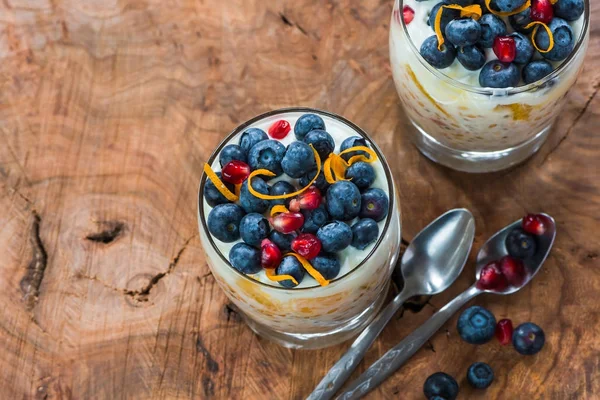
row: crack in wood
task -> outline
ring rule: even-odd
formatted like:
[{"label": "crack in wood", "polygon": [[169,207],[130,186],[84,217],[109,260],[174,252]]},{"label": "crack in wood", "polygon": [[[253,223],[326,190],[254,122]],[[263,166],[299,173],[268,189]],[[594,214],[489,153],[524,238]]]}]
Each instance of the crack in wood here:
[{"label": "crack in wood", "polygon": [[30,237],[30,242],[32,247],[33,253],[32,259],[28,265],[26,273],[20,282],[20,287],[23,294],[23,299],[26,303],[26,307],[28,311],[32,311],[38,300],[40,292],[40,288],[47,266],[47,261],[48,257],[40,236],[40,232],[41,216],[33,209],[33,220]]},{"label": "crack in wood", "polygon": [[206,364],[207,370],[212,373],[217,373],[219,370],[219,365],[212,355],[205,346],[201,338],[202,337],[198,337],[196,343],[196,350],[204,356]]},{"label": "crack in wood", "polygon": [[119,221],[101,221],[97,223],[106,226],[106,229],[100,232],[92,234],[87,235],[86,238],[87,240],[104,244],[108,244],[112,242],[118,238],[123,232],[125,228],[125,224]]},{"label": "crack in wood", "polygon": [[308,36],[308,34],[306,30],[301,26],[297,23],[292,22],[289,18],[287,18],[284,14],[280,12],[279,15],[283,23],[291,27],[293,27],[297,28],[300,32],[306,36]]}]

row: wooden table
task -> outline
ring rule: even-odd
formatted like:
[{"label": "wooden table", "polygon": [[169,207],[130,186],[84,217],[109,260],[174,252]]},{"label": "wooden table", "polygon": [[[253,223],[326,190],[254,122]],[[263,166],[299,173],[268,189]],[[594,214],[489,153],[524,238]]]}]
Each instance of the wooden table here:
[{"label": "wooden table", "polygon": [[[546,329],[547,345],[539,355],[527,358],[495,343],[474,348],[458,339],[453,318],[403,369],[370,396],[374,398],[420,399],[425,378],[439,369],[458,377],[462,399],[600,399],[600,240],[598,230],[600,203],[600,95],[600,2],[593,0],[592,36],[586,66],[548,143],[527,164],[503,173],[479,176],[450,171],[426,160],[408,142],[389,67],[387,37],[392,1],[334,0],[313,1],[5,0],[1,2],[0,179],[0,394],[2,399],[107,399],[134,398],[303,399],[348,346],[309,352],[287,350],[255,336],[243,323],[211,276],[198,237],[196,214],[197,187],[204,162],[217,143],[238,124],[259,113],[284,106],[307,105],[340,113],[372,133],[390,161],[401,192],[404,239],[408,241],[433,218],[452,207],[468,207],[477,219],[476,249],[498,228],[532,210],[548,211],[558,222],[558,241],[545,267],[532,284],[513,297],[483,296],[475,302],[490,308],[498,318],[509,317],[517,322],[534,321]],[[355,376],[474,280],[473,255],[461,278],[446,292],[399,315],[370,350]],[[475,393],[465,382],[466,368],[474,361],[490,362],[498,378],[489,390]]]}]

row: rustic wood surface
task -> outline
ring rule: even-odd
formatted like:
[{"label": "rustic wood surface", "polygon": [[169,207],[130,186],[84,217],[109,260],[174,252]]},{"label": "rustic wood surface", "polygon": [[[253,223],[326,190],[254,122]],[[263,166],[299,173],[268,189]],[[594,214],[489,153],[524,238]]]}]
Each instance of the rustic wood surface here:
[{"label": "rustic wood surface", "polygon": [[[284,106],[307,105],[340,113],[372,133],[390,161],[401,192],[404,238],[408,240],[435,216],[452,207],[468,207],[477,218],[476,249],[496,230],[530,210],[548,211],[558,222],[558,240],[550,258],[532,285],[512,297],[483,296],[475,301],[492,309],[498,318],[538,322],[547,332],[547,346],[541,354],[527,358],[493,343],[473,348],[457,338],[454,318],[398,373],[372,394],[371,398],[420,399],[424,378],[441,369],[459,378],[462,399],[600,399],[600,239],[598,235],[600,203],[600,96],[600,2],[592,0],[592,34],[586,66],[549,141],[531,161],[508,172],[477,176],[449,171],[424,159],[408,142],[389,67],[387,37],[392,0],[259,1],[217,0],[4,0],[0,2],[0,244],[0,397],[4,399],[110,399],[131,398],[302,399],[348,346],[313,352],[287,350],[255,336],[240,320],[210,274],[198,239],[195,202],[202,164],[219,141],[238,124],[259,113]],[[357,374],[473,281],[473,262],[451,290],[400,314],[368,353]],[[494,367],[497,378],[490,390],[477,393],[468,388],[464,377],[469,364],[484,360]]]}]

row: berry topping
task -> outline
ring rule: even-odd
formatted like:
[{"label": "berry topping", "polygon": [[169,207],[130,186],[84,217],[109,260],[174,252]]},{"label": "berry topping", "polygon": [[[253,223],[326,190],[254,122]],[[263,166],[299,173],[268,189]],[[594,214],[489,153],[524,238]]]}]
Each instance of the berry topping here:
[{"label": "berry topping", "polygon": [[327,252],[338,252],[343,250],[351,244],[352,240],[352,230],[347,224],[339,221],[335,221],[322,226],[317,232],[317,238],[321,241],[323,250]]},{"label": "berry topping", "polygon": [[[214,207],[219,204],[224,204],[230,201],[218,190],[213,182],[209,179],[207,179],[205,184],[204,191],[204,197],[208,204],[212,207]],[[230,192],[234,192],[234,185],[227,183],[223,183]],[[221,180],[221,173],[219,172],[215,175]]]},{"label": "berry topping", "polygon": [[272,241],[268,239],[264,239],[261,243],[261,266],[264,268],[273,269],[277,267],[281,262],[282,258],[282,254],[280,249]]},{"label": "berry topping", "polygon": [[490,386],[494,378],[494,374],[492,368],[488,364],[481,362],[476,362],[471,365],[468,370],[467,375],[467,379],[470,384],[475,388],[480,389],[484,389]]},{"label": "berry topping", "polygon": [[497,36],[502,36],[507,34],[507,28],[505,23],[502,19],[492,13],[483,15],[479,22],[481,26],[481,37],[479,41],[480,45],[485,48],[490,48],[493,46],[494,40]]},{"label": "berry topping", "polygon": [[[367,147],[367,141],[363,137],[357,136],[353,136],[345,139],[342,143],[340,147],[340,153],[344,152],[349,149],[355,147]],[[351,151],[341,155],[342,158],[347,161],[352,157],[358,155],[363,155],[368,158],[369,154],[363,151]]]},{"label": "berry topping", "polygon": [[258,247],[264,239],[268,236],[270,229],[268,221],[264,218],[262,214],[254,213],[249,213],[244,216],[241,221],[239,227],[240,235],[243,241],[252,246]]},{"label": "berry topping", "polygon": [[214,172],[208,163],[205,163],[203,169],[204,173],[206,174],[208,179],[212,182],[214,189],[218,191],[227,201],[234,202],[239,201],[239,196],[232,192],[232,188],[230,184],[224,183],[221,179],[221,175]]},{"label": "berry topping", "polygon": [[374,182],[375,178],[375,173],[374,169],[370,164],[365,162],[360,161],[351,165],[346,171],[345,175],[346,179],[350,179],[360,190],[367,189]]},{"label": "berry topping", "polygon": [[484,308],[479,306],[471,306],[464,311],[460,316],[457,323],[458,332],[462,339],[468,343],[480,345],[488,342],[494,337],[496,322],[494,315],[491,312]]},{"label": "berry topping", "polygon": [[[322,170],[316,179],[312,184],[317,187],[322,193],[326,192],[329,186],[329,184],[326,179]],[[300,187],[306,187],[312,181],[316,174],[316,170],[313,170],[302,176],[299,180]]]},{"label": "berry topping", "polygon": [[364,218],[355,223],[351,228],[353,236],[351,245],[359,250],[363,250],[369,246],[369,245],[377,240],[379,233],[379,228],[377,222],[370,218]]},{"label": "berry topping", "polygon": [[247,154],[254,145],[264,140],[268,140],[268,135],[262,129],[254,128],[250,128],[245,131],[241,134],[239,145],[246,154]]},{"label": "berry topping", "polygon": [[335,142],[331,135],[325,131],[320,129],[309,131],[309,133],[303,138],[305,143],[313,146],[316,150],[323,161],[334,151],[335,146]]},{"label": "berry topping", "polygon": [[247,158],[246,152],[238,145],[234,144],[229,144],[224,147],[221,151],[219,158],[220,165],[223,166],[234,160],[237,160],[246,164]]},{"label": "berry topping", "polygon": [[529,34],[533,31],[533,27],[527,27],[532,23],[530,9],[529,7],[524,10],[520,12],[509,17],[509,22],[512,28],[516,31],[525,34]]},{"label": "berry topping", "polygon": [[311,131],[316,129],[325,130],[325,124],[322,118],[315,114],[303,114],[297,121],[294,127],[294,134],[298,140],[303,140],[306,135]]},{"label": "berry topping", "polygon": [[[257,197],[250,192],[248,188],[249,180],[245,180],[242,184],[240,192],[239,203],[242,208],[248,213],[254,212],[262,214],[269,208],[269,201]],[[257,192],[263,194],[268,195],[270,191],[269,185],[262,179],[256,176],[252,181],[252,188]]]},{"label": "berry topping", "polygon": [[284,139],[291,130],[290,123],[285,120],[278,120],[271,125],[268,130],[268,135],[275,139]]},{"label": "berry topping", "polygon": [[248,177],[251,171],[249,165],[244,162],[236,160],[232,160],[223,167],[221,172],[223,181],[229,183],[234,184],[240,184],[245,181]]},{"label": "berry topping", "polygon": [[346,181],[338,181],[331,185],[326,194],[326,201],[327,209],[332,218],[343,221],[348,221],[358,216],[361,208],[361,195],[359,189],[352,182]]},{"label": "berry topping", "polygon": [[269,239],[282,251],[287,252],[291,251],[291,242],[296,236],[294,233],[288,234],[281,233],[273,229],[269,235]]},{"label": "berry topping", "polygon": [[311,263],[314,269],[318,271],[322,275],[324,279],[330,280],[335,278],[339,274],[341,267],[340,262],[335,254],[321,252],[318,256],[311,260]]},{"label": "berry topping", "polygon": [[[296,191],[296,189],[293,185],[286,181],[277,181],[270,189],[270,196],[279,196],[288,194],[292,193]],[[292,198],[288,198],[284,199],[276,199],[270,200],[272,206],[277,205],[283,205],[288,206]]]},{"label": "berry topping", "polygon": [[261,269],[261,254],[259,250],[245,243],[240,243],[234,244],[229,253],[229,259],[232,266],[237,270],[245,274],[257,274]]},{"label": "berry topping", "polygon": [[442,372],[436,372],[427,378],[424,384],[423,389],[426,398],[431,399],[437,396],[443,399],[450,400],[455,400],[459,391],[459,386],[455,379],[451,376]]},{"label": "berry topping", "polygon": [[493,50],[499,61],[507,63],[513,62],[516,56],[516,43],[514,38],[510,36],[499,36],[495,38],[493,46]]},{"label": "berry topping", "polygon": [[290,210],[296,212],[303,210],[312,210],[317,209],[320,205],[322,201],[322,197],[319,189],[315,186],[312,186],[305,191],[296,198],[291,200],[290,205]]},{"label": "berry topping", "polygon": [[530,13],[530,18],[532,21],[536,21],[548,24],[550,23],[554,16],[554,9],[551,0],[531,0]]},{"label": "berry topping", "polygon": [[457,55],[458,60],[467,70],[476,71],[483,67],[486,61],[486,56],[484,51],[477,44],[472,46],[468,46],[462,47],[458,50]]},{"label": "berry topping", "polygon": [[305,275],[305,271],[300,261],[293,256],[289,255],[284,257],[279,265],[276,270],[277,275],[285,275],[293,277],[297,283],[294,283],[291,279],[279,281],[279,284],[285,287],[290,288],[297,286],[303,279]]},{"label": "berry topping", "polygon": [[477,287],[482,290],[501,291],[505,290],[508,286],[508,282],[505,276],[503,275],[498,262],[491,262],[482,268],[479,279],[477,283]]},{"label": "berry topping", "polygon": [[525,281],[526,273],[525,267],[522,261],[519,259],[514,258],[510,256],[505,256],[499,261],[501,273],[504,275],[509,284],[519,288],[523,283]]},{"label": "berry topping", "polygon": [[370,218],[378,222],[383,220],[388,215],[389,201],[387,194],[382,190],[378,188],[372,188],[365,191],[361,196],[361,209],[359,215],[360,218]]},{"label": "berry topping", "polygon": [[519,70],[515,64],[511,63],[504,63],[498,60],[493,60],[484,65],[480,73],[479,82],[482,87],[499,88],[515,87],[519,84],[520,78]]},{"label": "berry topping", "polygon": [[529,322],[518,325],[513,334],[512,339],[513,346],[520,354],[527,355],[532,355],[538,353],[543,347],[545,343],[545,335],[543,330],[537,325],[530,322]]},{"label": "berry topping", "polygon": [[[575,36],[573,31],[568,22],[560,18],[554,18],[547,27],[543,25],[544,29],[537,29],[538,25],[534,30],[533,36],[534,38],[534,43],[538,50],[544,58],[553,61],[561,61],[568,57],[571,53],[575,44]],[[548,35],[550,31],[552,35]]]},{"label": "berry topping", "polygon": [[308,172],[316,168],[316,165],[314,153],[311,147],[306,143],[299,141],[293,141],[287,148],[284,157],[282,158],[281,165],[284,173],[293,178],[299,178]]},{"label": "berry topping", "polygon": [[501,345],[506,345],[510,343],[512,339],[513,331],[513,325],[511,319],[503,319],[498,322],[496,326],[495,335]]},{"label": "berry topping", "polygon": [[[445,34],[445,30],[448,24],[453,20],[460,16],[460,12],[457,10],[447,8],[443,8],[441,16],[440,27],[441,33]],[[442,2],[438,2],[432,9],[428,19],[428,24],[431,28],[435,30],[436,23],[435,22],[437,16],[440,9],[446,3]]]},{"label": "berry topping", "polygon": [[524,67],[522,71],[522,76],[525,84],[529,84],[538,81],[551,74],[554,70],[552,65],[548,61],[542,60],[536,60],[531,62]]},{"label": "berry topping", "polygon": [[517,258],[524,259],[531,257],[535,254],[537,247],[535,237],[525,232],[520,228],[516,228],[509,233],[506,239],[505,243],[508,253],[512,256]]},{"label": "berry topping", "polygon": [[283,170],[281,166],[281,162],[286,152],[286,147],[277,140],[265,140],[257,143],[251,148],[248,154],[248,163],[252,170],[262,169],[266,169],[278,176],[282,174]]},{"label": "berry topping", "polygon": [[546,228],[544,223],[545,217],[542,215],[529,214],[523,218],[522,223],[523,230],[528,233],[535,235],[541,235],[545,233]]},{"label": "berry topping", "polygon": [[413,20],[415,15],[415,11],[409,6],[405,5],[403,8],[403,15],[404,23],[407,25],[409,25],[412,21]]},{"label": "berry topping", "polygon": [[207,222],[209,232],[217,239],[223,242],[228,243],[236,241],[240,236],[239,226],[241,221],[245,214],[243,209],[239,206],[235,204],[221,204],[216,206],[210,211]]},{"label": "berry topping", "polygon": [[281,233],[288,234],[295,231],[300,229],[304,223],[304,217],[301,213],[293,212],[289,212],[287,213],[280,213],[270,219],[271,224],[275,230]]},{"label": "berry topping", "polygon": [[301,231],[305,233],[311,233],[315,234],[319,228],[326,224],[330,220],[329,215],[324,205],[320,205],[317,209],[311,210],[302,210],[302,214],[304,215],[305,221]]},{"label": "berry topping", "polygon": [[481,26],[478,22],[471,18],[461,18],[463,19],[452,20],[445,29],[446,37],[449,42],[458,47],[463,46],[468,46],[473,45],[479,41],[481,36]]},{"label": "berry topping", "polygon": [[554,11],[557,17],[564,19],[568,21],[574,21],[580,18],[584,11],[584,0],[561,0],[554,3]]},{"label": "berry topping", "polygon": [[524,6],[526,2],[526,0],[495,0],[494,2],[496,6],[500,11],[504,13],[508,13],[513,12]]},{"label": "berry topping", "polygon": [[516,54],[514,60],[515,63],[523,65],[528,63],[532,59],[535,50],[530,40],[524,35],[520,33],[516,32],[509,35],[514,39],[516,47]]},{"label": "berry topping", "polygon": [[301,256],[308,260],[315,258],[319,254],[321,250],[321,243],[318,238],[314,235],[309,233],[304,233],[299,235],[293,240],[291,244],[292,250]]},{"label": "berry topping", "polygon": [[426,61],[434,67],[439,69],[443,69],[449,67],[453,63],[457,53],[455,47],[450,43],[446,43],[441,46],[441,50],[438,49],[438,38],[434,35],[426,39],[422,44],[420,49],[420,53]]}]

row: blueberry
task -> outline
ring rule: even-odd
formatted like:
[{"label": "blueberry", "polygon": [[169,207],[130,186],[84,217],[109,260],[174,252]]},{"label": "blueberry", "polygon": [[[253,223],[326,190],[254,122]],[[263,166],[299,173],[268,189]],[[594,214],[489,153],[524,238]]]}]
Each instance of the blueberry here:
[{"label": "blueberry", "polygon": [[323,120],[320,116],[313,114],[303,114],[297,121],[294,127],[294,131],[295,135],[298,140],[303,140],[306,135],[312,130],[318,129],[321,130],[325,130],[325,124]]},{"label": "blueberry", "polygon": [[304,138],[305,143],[313,146],[318,153],[323,162],[333,151],[335,147],[335,142],[329,133],[323,130],[311,130]]},{"label": "blueberry", "polygon": [[493,14],[489,13],[484,15],[480,18],[479,22],[481,26],[481,36],[479,42],[480,45],[485,48],[492,48],[494,40],[497,36],[501,36],[506,35],[507,31],[506,23],[499,17]]},{"label": "blueberry", "polygon": [[335,254],[326,253],[322,252],[316,257],[311,260],[311,264],[325,279],[330,280],[335,278],[339,274],[341,266],[340,262]]},{"label": "blueberry", "polygon": [[533,31],[534,27],[526,28],[524,27],[528,26],[532,21],[530,8],[528,8],[523,11],[517,14],[511,15],[509,18],[509,22],[513,29],[518,32],[525,34],[529,34]]},{"label": "blueberry", "polygon": [[384,219],[388,215],[389,201],[388,196],[382,189],[376,188],[371,188],[364,192],[361,197],[361,209],[359,215],[360,218],[370,218],[378,222]]},{"label": "blueberry", "polygon": [[[299,261],[293,256],[285,256],[282,260],[279,266],[276,270],[276,275],[289,275],[295,278],[299,285],[304,277],[305,273],[304,269]],[[288,279],[279,282],[280,285],[287,288],[291,288],[297,286],[292,281]]]},{"label": "blueberry", "polygon": [[512,12],[520,7],[522,7],[526,0],[495,0],[495,2],[497,9],[503,12]]},{"label": "blueberry", "polygon": [[561,0],[554,4],[554,10],[555,16],[563,19],[569,21],[574,21],[578,19],[583,14],[584,10],[584,0]]},{"label": "blueberry", "polygon": [[545,343],[545,335],[543,330],[537,325],[530,322],[519,325],[513,332],[512,341],[513,345],[518,352],[523,355],[532,355],[538,353],[543,347]]},{"label": "blueberry", "polygon": [[302,214],[304,215],[304,224],[301,230],[305,233],[316,233],[319,229],[319,228],[327,223],[329,219],[329,215],[326,209],[325,205],[321,204],[319,207],[313,210],[302,210]]},{"label": "blueberry", "polygon": [[529,38],[522,34],[517,32],[510,35],[515,40],[516,48],[516,56],[514,62],[518,64],[526,64],[530,61],[533,56],[535,50]]},{"label": "blueberry", "polygon": [[[345,139],[342,143],[340,147],[340,153],[344,151],[353,147],[357,147],[359,146],[364,147],[368,147],[366,139],[362,137],[358,136],[353,136]],[[348,161],[352,157],[358,155],[363,155],[369,157],[367,153],[363,151],[351,151],[341,156],[344,160]]]},{"label": "blueberry", "polygon": [[209,232],[218,240],[228,243],[236,241],[240,236],[239,225],[245,213],[242,208],[235,204],[219,204],[210,211],[207,222]]},{"label": "blueberry", "polygon": [[[452,9],[445,8],[442,10],[441,27],[441,31],[444,36],[445,34],[445,30],[450,21],[454,20],[460,16],[460,11]],[[445,2],[440,2],[435,5],[432,9],[428,18],[428,24],[434,31],[435,23],[435,19],[439,9]]]},{"label": "blueberry", "polygon": [[447,400],[455,400],[458,394],[459,388],[458,384],[452,376],[442,372],[436,372],[427,378],[424,384],[423,390],[427,399],[431,399],[432,397],[437,396]]},{"label": "blueberry", "polygon": [[286,151],[286,147],[278,141],[269,139],[269,140],[260,141],[251,148],[248,154],[248,163],[252,170],[261,169],[266,169],[274,173],[278,176],[283,173],[281,163]]},{"label": "blueberry", "polygon": [[246,154],[248,154],[251,148],[256,144],[262,141],[268,140],[268,134],[261,129],[255,128],[250,128],[242,133],[240,140],[239,145]]},{"label": "blueberry", "polygon": [[359,189],[352,182],[346,181],[338,181],[330,186],[326,194],[326,199],[327,209],[331,217],[338,220],[347,221],[353,219],[359,214],[361,206],[361,195]]},{"label": "blueberry", "polygon": [[[323,195],[327,190],[330,184],[326,180],[322,169],[314,184],[321,192]],[[313,170],[302,176],[299,180],[300,187],[306,187],[312,180],[316,174],[316,170]]]},{"label": "blueberry", "polygon": [[458,320],[457,327],[459,334],[464,341],[471,344],[483,344],[488,342],[494,337],[496,325],[496,321],[494,316],[491,312],[484,308],[479,306],[472,306],[463,311]]},{"label": "blueberry", "polygon": [[363,250],[371,244],[377,240],[379,233],[379,228],[377,222],[372,219],[368,218],[361,219],[351,227],[353,237],[351,245],[359,250]]},{"label": "blueberry", "polygon": [[363,162],[356,162],[349,167],[346,171],[345,177],[353,182],[360,190],[367,189],[374,182],[375,178],[375,172],[373,167],[369,163]]},{"label": "blueberry", "polygon": [[[208,204],[212,207],[214,207],[219,204],[224,204],[229,202],[221,193],[212,182],[210,179],[207,179],[205,184],[204,191],[204,197]],[[234,185],[226,182],[223,182],[228,189],[233,193],[234,191]],[[217,171],[216,175],[221,179],[221,173]]]},{"label": "blueberry", "polygon": [[291,242],[296,236],[294,233],[288,234],[281,233],[273,229],[269,235],[269,239],[276,244],[279,249],[283,252],[287,252],[291,251]]},{"label": "blueberry", "polygon": [[219,156],[219,160],[221,167],[225,166],[228,163],[233,160],[237,160],[241,161],[245,163],[247,162],[247,158],[246,154],[241,147],[235,144],[229,144],[224,147],[221,152]]},{"label": "blueberry", "polygon": [[473,46],[469,46],[461,47],[457,52],[457,58],[460,63],[468,70],[474,71],[478,70],[482,68],[486,61],[486,56],[484,52],[479,46],[475,45]]},{"label": "blueberry", "polygon": [[535,237],[519,228],[516,228],[509,233],[505,241],[505,243],[508,253],[515,258],[525,259],[531,257],[536,253],[537,245]]},{"label": "blueberry", "polygon": [[548,61],[542,60],[536,60],[531,62],[524,67],[522,71],[522,76],[525,84],[529,84],[537,81],[542,79],[553,72],[553,66]]},{"label": "blueberry", "polygon": [[[539,53],[546,59],[553,61],[558,61],[563,60],[569,56],[573,49],[575,44],[575,36],[573,31],[568,22],[560,18],[554,17],[548,26],[553,33],[554,41],[554,47],[548,53]],[[550,41],[548,34],[545,29],[538,29],[537,33],[534,39],[539,49],[546,49],[549,47]]]},{"label": "blueberry", "polygon": [[490,386],[494,378],[494,374],[492,368],[488,364],[481,362],[476,362],[471,365],[468,370],[467,375],[467,379],[470,384],[475,388],[484,389]]},{"label": "blueberry", "polygon": [[[239,199],[239,203],[244,210],[248,213],[252,212],[263,213],[269,208],[269,200],[260,199],[251,194],[248,188],[248,179],[242,183]],[[269,185],[260,177],[254,177],[252,180],[252,187],[258,192],[262,194],[268,195],[270,191]]]},{"label": "blueberry", "polygon": [[463,18],[461,19],[453,20],[449,22],[445,30],[447,40],[456,46],[468,46],[473,45],[478,42],[481,36],[481,26],[478,22],[471,18]]},{"label": "blueberry", "polygon": [[482,87],[499,88],[515,87],[519,84],[520,78],[519,70],[515,64],[511,63],[503,63],[498,60],[494,60],[487,63],[482,69],[479,76],[479,82]]},{"label": "blueberry", "polygon": [[474,2],[474,0],[444,0],[444,3],[447,4],[457,4],[461,6],[461,7],[465,7],[473,4]]},{"label": "blueberry", "polygon": [[293,178],[299,178],[316,167],[316,165],[314,153],[310,146],[303,142],[295,141],[289,145],[281,162],[281,166],[284,173]]},{"label": "blueberry", "polygon": [[243,241],[252,246],[259,247],[263,239],[267,238],[270,229],[268,221],[264,218],[262,214],[254,213],[248,213],[242,219],[239,228],[240,234]]},{"label": "blueberry", "polygon": [[231,249],[229,253],[229,259],[232,266],[237,270],[245,274],[257,274],[261,269],[261,255],[259,250],[245,243],[236,243]]},{"label": "blueberry", "polygon": [[[296,191],[296,188],[290,183],[286,181],[278,181],[271,186],[270,191],[270,195],[277,196],[292,193]],[[291,198],[285,199],[270,200],[271,205],[282,205],[289,206]]]},{"label": "blueberry", "polygon": [[334,221],[321,227],[317,232],[317,237],[321,242],[323,250],[327,252],[338,252],[343,250],[351,244],[352,240],[352,230],[346,223],[338,221]]},{"label": "blueberry", "polygon": [[420,53],[426,61],[434,67],[440,69],[448,68],[453,62],[456,57],[456,49],[451,43],[447,42],[442,46],[442,51],[438,50],[438,42],[437,37],[434,35],[426,39],[423,43],[420,49]]}]

